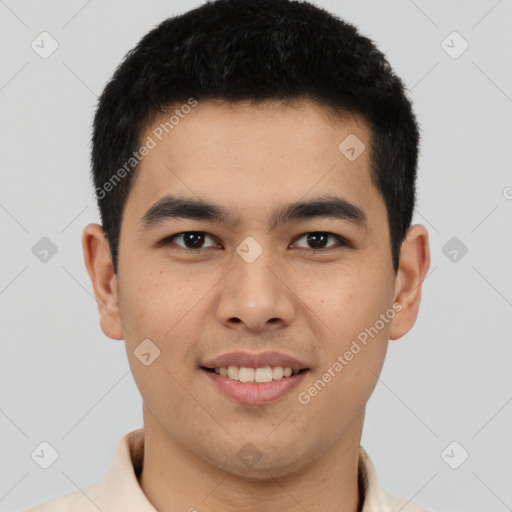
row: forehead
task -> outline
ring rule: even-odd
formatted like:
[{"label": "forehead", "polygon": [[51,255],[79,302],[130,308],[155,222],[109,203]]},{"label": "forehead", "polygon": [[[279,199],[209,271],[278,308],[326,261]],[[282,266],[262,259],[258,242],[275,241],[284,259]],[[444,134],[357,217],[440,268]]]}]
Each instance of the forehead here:
[{"label": "forehead", "polygon": [[384,203],[370,177],[369,153],[371,134],[365,123],[355,116],[348,115],[334,121],[324,108],[311,101],[294,102],[286,104],[276,101],[257,104],[246,102],[235,103],[204,101],[191,108],[183,109],[175,104],[163,114],[154,117],[140,136],[142,143],[151,140],[152,148],[140,162],[125,210],[136,209],[139,218],[154,204],[166,195],[173,194],[225,205],[240,213],[249,211],[254,219],[268,210],[269,205],[278,205],[337,192],[353,204],[363,205],[366,210],[372,208],[371,201]]}]

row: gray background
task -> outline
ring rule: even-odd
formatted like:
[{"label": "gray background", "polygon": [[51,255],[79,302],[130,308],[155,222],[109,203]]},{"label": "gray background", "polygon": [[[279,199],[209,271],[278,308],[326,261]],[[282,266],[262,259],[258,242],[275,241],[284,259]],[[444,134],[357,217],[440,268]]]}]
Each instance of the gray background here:
[{"label": "gray background", "polygon": [[[362,442],[376,466],[383,489],[439,511],[509,510],[512,506],[512,445],[510,438],[512,419],[512,347],[510,342],[512,295],[512,174],[511,169],[512,75],[512,4],[511,0],[453,1],[400,0],[374,1],[339,1],[317,0],[318,4],[356,24],[364,34],[374,39],[410,90],[422,131],[418,189],[419,201],[414,223],[423,223],[430,231],[432,264],[424,284],[419,318],[411,333],[391,343],[381,378],[368,404]],[[165,18],[202,3],[183,1],[0,1],[0,91],[1,155],[0,220],[2,231],[0,278],[0,323],[2,336],[0,419],[1,436],[0,511],[18,509],[88,485],[100,479],[110,465],[119,439],[127,432],[142,425],[141,400],[128,366],[123,342],[108,339],[100,329],[97,308],[83,260],[80,236],[85,224],[99,221],[89,176],[91,123],[97,96],[126,52],[149,30]],[[29,456],[42,441],[48,441],[60,454],[55,463],[44,471]],[[43,60],[30,46],[42,31],[48,31],[60,46],[49,58]],[[43,237],[48,237],[59,251],[45,263],[36,258],[31,248]],[[453,58],[464,46],[451,32],[456,31],[470,44],[465,53]],[[459,246],[455,262],[451,245],[442,250],[453,236]],[[461,462],[465,449],[470,456],[457,470],[450,467]],[[462,257],[461,243],[469,250]]]}]

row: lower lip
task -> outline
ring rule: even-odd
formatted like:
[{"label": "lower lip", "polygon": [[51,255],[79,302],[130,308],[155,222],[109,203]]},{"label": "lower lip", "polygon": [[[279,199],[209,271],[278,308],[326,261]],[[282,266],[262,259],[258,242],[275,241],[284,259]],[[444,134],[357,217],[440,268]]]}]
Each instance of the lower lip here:
[{"label": "lower lip", "polygon": [[284,396],[296,387],[302,380],[308,372],[308,370],[292,376],[265,383],[245,383],[227,378],[201,368],[202,372],[225,394],[240,403],[252,405],[261,405],[270,403]]}]

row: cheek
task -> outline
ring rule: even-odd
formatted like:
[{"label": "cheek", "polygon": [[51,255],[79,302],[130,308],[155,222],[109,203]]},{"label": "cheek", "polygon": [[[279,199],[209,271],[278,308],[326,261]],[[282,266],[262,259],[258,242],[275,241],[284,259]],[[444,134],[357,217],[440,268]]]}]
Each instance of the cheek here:
[{"label": "cheek", "polygon": [[[205,284],[199,279],[194,280],[180,279],[176,273],[164,272],[153,270],[144,275],[139,274],[136,279],[132,276],[123,282],[120,313],[125,332],[126,348],[135,379],[141,382],[142,386],[151,389],[153,382],[162,382],[172,379],[171,375],[183,382],[191,377],[185,371],[193,362],[193,350],[197,328],[197,315],[202,313],[201,299],[205,294]],[[150,365],[145,366],[138,357],[145,346],[143,354],[150,352],[146,359],[152,360],[154,352],[157,356]]]},{"label": "cheek", "polygon": [[[391,306],[393,289],[388,278],[382,273],[372,272],[370,268],[360,267],[356,272],[339,272],[323,283],[323,287],[310,295],[308,305],[328,328],[323,330],[323,345],[325,352],[325,359],[316,376],[316,389],[310,391],[319,395],[317,405],[321,407],[342,407],[348,410],[355,410],[365,403],[374,388],[383,365],[387,349],[391,321],[394,316],[394,311]],[[307,385],[315,385],[313,378]]]},{"label": "cheek", "polygon": [[126,331],[125,335],[127,350],[132,352],[141,341],[147,338],[153,341],[160,348],[159,364],[170,371],[174,375],[183,375],[182,380],[186,377],[187,368],[194,364],[193,350],[196,345],[198,332],[210,311],[206,311],[210,298],[209,294],[222,276],[221,269],[214,271],[207,265],[194,265],[176,262],[166,257],[165,251],[149,251],[134,247],[125,247],[123,265],[120,269],[120,307],[123,326]]},{"label": "cheek", "polygon": [[[303,298],[308,307],[330,329],[326,330],[337,340],[336,345],[342,348],[348,340],[355,338],[364,329],[373,325],[382,313],[390,308],[393,295],[393,286],[390,280],[384,274],[374,271],[368,266],[362,265],[358,268],[334,270],[330,275],[323,276],[321,281],[311,282],[309,286],[305,288]],[[384,331],[388,329],[390,325],[386,324]]]},{"label": "cheek", "polygon": [[170,398],[182,397],[184,391],[190,384],[191,377],[185,370],[191,359],[190,349],[193,345],[193,327],[190,313],[192,296],[184,297],[184,290],[169,278],[164,279],[162,274],[156,272],[147,275],[137,283],[132,282],[132,286],[125,289],[125,298],[122,310],[123,326],[127,326],[128,331],[125,338],[127,355],[134,379],[145,404],[158,416],[162,410],[167,410],[170,415],[182,414],[180,400]]},{"label": "cheek", "polygon": [[181,319],[185,318],[188,312],[198,301],[204,293],[197,282],[180,279],[178,275],[172,274],[168,271],[154,270],[145,274],[131,275],[128,279],[124,278],[121,299],[121,314],[124,324],[131,333],[151,338],[152,336],[162,344],[173,331],[174,327],[178,328]]}]

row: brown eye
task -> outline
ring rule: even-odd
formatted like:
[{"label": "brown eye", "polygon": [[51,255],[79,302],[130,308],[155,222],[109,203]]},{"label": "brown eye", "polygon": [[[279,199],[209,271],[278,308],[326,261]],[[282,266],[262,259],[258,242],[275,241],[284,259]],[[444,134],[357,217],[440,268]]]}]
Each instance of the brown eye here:
[{"label": "brown eye", "polygon": [[[298,240],[305,238],[307,246],[306,247],[302,246],[301,248],[305,248],[309,249],[318,250],[327,249],[338,246],[349,246],[348,242],[341,237],[332,233],[326,232],[311,232],[301,235]],[[328,246],[327,243],[330,237],[338,242]]]},{"label": "brown eye", "polygon": [[[163,246],[173,243],[185,249],[196,250],[202,249],[210,247],[214,247],[217,245],[214,243],[208,246],[204,246],[205,240],[211,236],[204,232],[198,231],[190,231],[176,234],[166,238],[159,244]],[[175,240],[181,240],[183,244],[176,243]]]}]

